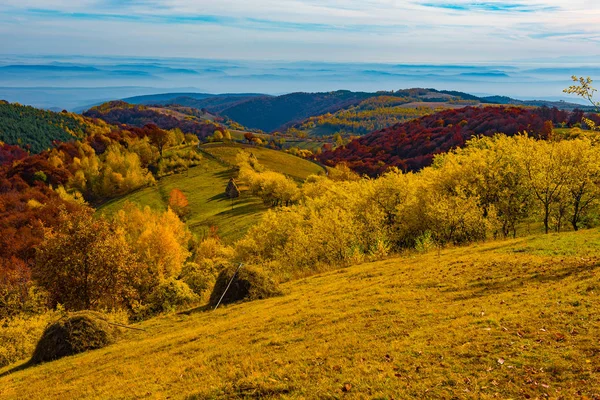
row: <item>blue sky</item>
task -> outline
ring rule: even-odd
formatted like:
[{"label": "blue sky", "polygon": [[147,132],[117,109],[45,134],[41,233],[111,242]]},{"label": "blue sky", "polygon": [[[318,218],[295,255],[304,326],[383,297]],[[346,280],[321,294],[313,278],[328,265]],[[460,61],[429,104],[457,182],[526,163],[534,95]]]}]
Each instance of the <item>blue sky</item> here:
[{"label": "blue sky", "polygon": [[0,7],[0,54],[62,54],[191,57],[221,59],[280,60],[309,60],[350,62],[457,63],[492,62],[600,54],[600,0],[524,0],[520,1],[426,0],[124,0],[2,0]]}]

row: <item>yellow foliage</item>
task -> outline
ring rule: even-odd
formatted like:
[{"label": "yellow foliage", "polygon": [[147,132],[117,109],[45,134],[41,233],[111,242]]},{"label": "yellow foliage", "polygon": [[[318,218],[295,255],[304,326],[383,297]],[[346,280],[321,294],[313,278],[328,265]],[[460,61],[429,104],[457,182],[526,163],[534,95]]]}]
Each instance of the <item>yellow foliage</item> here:
[{"label": "yellow foliage", "polygon": [[[303,185],[299,204],[267,213],[259,224],[250,229],[246,237],[236,244],[236,255],[239,259],[265,265],[283,280],[336,266],[352,264],[370,258],[385,257],[388,253],[408,248],[424,248],[432,242],[440,246],[481,241],[499,235],[516,235],[518,226],[525,221],[541,220],[547,230],[551,227],[559,231],[568,220],[575,230],[584,223],[590,225],[600,202],[600,153],[593,141],[585,138],[565,141],[539,141],[524,135],[513,137],[499,136],[471,140],[466,147],[436,158],[433,166],[413,175],[394,170],[376,179],[360,178],[343,166],[330,170],[329,177],[310,176]],[[268,171],[258,173],[247,156],[240,156],[240,174],[254,193],[268,198],[278,179]]]},{"label": "yellow foliage", "polygon": [[163,213],[154,211],[148,207],[141,209],[131,203],[127,203],[114,217],[114,221],[125,233],[126,239],[136,256],[138,262],[146,269],[140,273],[145,276],[141,281],[154,282],[178,276],[184,263],[189,256],[188,245],[191,235],[185,225],[171,209]]}]

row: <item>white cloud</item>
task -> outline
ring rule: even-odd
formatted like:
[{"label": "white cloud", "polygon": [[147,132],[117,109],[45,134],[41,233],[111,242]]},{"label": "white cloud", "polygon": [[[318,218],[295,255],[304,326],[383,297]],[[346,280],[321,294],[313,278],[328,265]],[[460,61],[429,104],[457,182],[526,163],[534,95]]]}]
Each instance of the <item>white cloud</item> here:
[{"label": "white cloud", "polygon": [[509,57],[541,56],[549,51],[552,56],[590,53],[590,43],[597,43],[600,33],[600,2],[593,0],[476,0],[219,0],[132,0],[127,2],[116,0],[4,0],[0,6],[0,33],[6,38],[0,52],[85,53],[159,55],[240,58],[343,60],[413,61],[436,60],[448,62],[499,60]]}]

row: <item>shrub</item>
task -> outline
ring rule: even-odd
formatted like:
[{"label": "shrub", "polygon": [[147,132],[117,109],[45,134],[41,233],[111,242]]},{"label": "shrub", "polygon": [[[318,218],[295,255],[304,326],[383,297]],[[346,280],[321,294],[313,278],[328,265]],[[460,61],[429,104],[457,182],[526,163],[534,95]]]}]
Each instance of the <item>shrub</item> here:
[{"label": "shrub", "polygon": [[202,161],[202,156],[193,149],[182,149],[180,150],[173,150],[163,156],[158,163],[158,176],[165,176],[170,174],[182,172],[191,167],[199,165]]},{"label": "shrub", "polygon": [[56,315],[53,311],[44,314],[27,316],[23,314],[13,317],[0,320],[0,357],[0,368],[29,357],[32,353],[45,327],[52,321],[56,319]]},{"label": "shrub", "polygon": [[[268,298],[282,295],[282,293],[272,279],[263,271],[254,267],[248,266],[242,266],[236,275],[221,302],[223,304],[228,304],[240,301],[249,301]],[[224,269],[219,273],[213,290],[210,297],[209,305],[213,307],[217,304],[235,273],[237,267],[232,266]]]},{"label": "shrub", "polygon": [[193,303],[199,300],[199,298],[186,283],[180,280],[172,279],[168,279],[157,286],[151,294],[149,300],[150,311],[153,313],[157,313],[173,311],[179,308]]},{"label": "shrub", "polygon": [[213,263],[209,260],[205,260],[199,263],[194,263],[190,262],[186,263],[181,272],[181,281],[185,282],[192,291],[202,299],[208,290],[214,286],[216,272]]},{"label": "shrub", "polygon": [[222,243],[218,237],[214,236],[205,239],[196,246],[194,259],[196,263],[201,263],[205,260],[209,260],[216,264],[223,263],[230,259],[233,255],[233,249],[230,247]]},{"label": "shrub", "polygon": [[102,348],[114,342],[119,334],[119,329],[106,321],[102,314],[86,311],[71,314],[48,326],[45,330],[34,351],[31,362],[35,364],[59,359],[68,356],[91,350]]}]

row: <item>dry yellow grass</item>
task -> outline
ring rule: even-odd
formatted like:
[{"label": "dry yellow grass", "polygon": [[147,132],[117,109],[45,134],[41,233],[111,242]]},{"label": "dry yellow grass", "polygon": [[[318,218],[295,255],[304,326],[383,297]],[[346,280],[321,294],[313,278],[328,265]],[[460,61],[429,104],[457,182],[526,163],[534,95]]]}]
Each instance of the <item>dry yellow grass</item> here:
[{"label": "dry yellow grass", "polygon": [[330,272],[286,284],[283,297],[228,306],[214,312],[196,311],[157,318],[138,325],[147,332],[128,331],[126,338],[107,348],[7,374],[11,367],[0,370],[0,396],[4,398],[153,398],[225,399],[236,398],[307,398],[450,399],[525,398],[600,399],[600,317],[597,312],[600,301],[600,231],[593,230],[489,243],[422,254],[413,254]]}]

